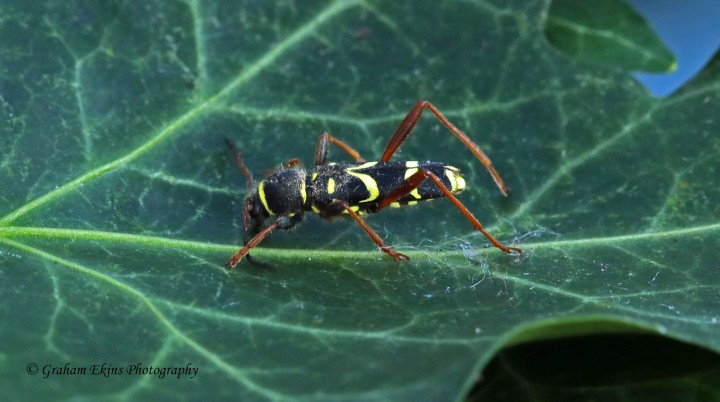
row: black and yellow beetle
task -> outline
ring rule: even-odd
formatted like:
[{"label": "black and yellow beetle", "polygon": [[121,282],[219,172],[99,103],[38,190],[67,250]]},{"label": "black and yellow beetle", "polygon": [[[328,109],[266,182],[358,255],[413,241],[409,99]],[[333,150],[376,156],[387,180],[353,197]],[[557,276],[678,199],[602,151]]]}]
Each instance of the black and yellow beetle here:
[{"label": "black and yellow beetle", "polygon": [[[246,198],[243,213],[244,245],[225,265],[232,269],[245,255],[251,263],[259,264],[250,257],[249,251],[256,246],[274,229],[288,230],[302,221],[305,211],[313,211],[326,220],[346,214],[356,221],[381,250],[397,261],[409,260],[408,256],[400,253],[385,245],[383,241],[358,215],[364,213],[375,213],[389,206],[413,205],[420,201],[443,197],[448,197],[477,230],[481,232],[493,245],[506,253],[522,253],[521,249],[504,245],[495,239],[454,195],[465,190],[465,181],[458,169],[440,162],[390,162],[389,160],[413,129],[427,107],[459,140],[463,142],[489,171],[503,195],[507,195],[507,188],[483,151],[455,126],[431,103],[422,99],[413,107],[400,124],[389,141],[379,161],[375,162],[366,162],[359,153],[343,142],[325,132],[319,136],[315,154],[315,167],[309,175],[298,159],[292,159],[284,164],[282,169],[261,181],[256,189],[251,173],[244,165],[237,148],[230,140],[226,141],[234,153],[236,161],[247,180],[249,194]],[[335,144],[354,159],[356,163],[329,163],[328,158],[330,143]],[[276,220],[264,227],[266,220],[272,217]]]}]

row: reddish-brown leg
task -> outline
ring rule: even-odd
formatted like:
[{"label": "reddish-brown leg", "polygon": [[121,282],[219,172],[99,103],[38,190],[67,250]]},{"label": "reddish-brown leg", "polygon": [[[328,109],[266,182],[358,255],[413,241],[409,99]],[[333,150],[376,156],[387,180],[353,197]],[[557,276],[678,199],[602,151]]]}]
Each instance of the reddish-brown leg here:
[{"label": "reddish-brown leg", "polygon": [[503,195],[507,195],[507,188],[500,176],[494,168],[490,159],[472,140],[445,117],[433,104],[426,100],[419,100],[413,107],[399,125],[390,139],[384,151],[380,160],[383,162],[387,162],[397,150],[401,144],[409,135],[419,120],[423,111],[427,108],[436,116],[438,120],[446,126],[450,132],[458,138],[462,143],[466,145],[476,157],[486,168],[493,178]]},{"label": "reddish-brown leg", "polygon": [[365,162],[365,159],[362,158],[359,153],[347,144],[326,132],[322,132],[318,138],[315,155],[315,166],[322,166],[328,164],[329,144],[331,143],[337,146],[345,152],[357,162]]},{"label": "reddish-brown leg", "polygon": [[518,248],[506,246],[501,243],[492,236],[472,214],[454,195],[443,183],[441,179],[431,172],[425,169],[420,169],[408,178],[379,202],[379,210],[388,206],[403,196],[408,194],[413,190],[420,186],[423,181],[427,178],[433,181],[436,185],[444,194],[460,211],[470,222],[476,230],[480,231],[495,247],[509,254],[513,251],[522,254],[522,250]]},{"label": "reddish-brown leg", "polygon": [[343,206],[345,210],[361,227],[366,233],[376,244],[380,249],[391,257],[396,261],[400,261],[404,260],[407,261],[410,259],[407,255],[400,253],[385,245],[383,241],[372,228],[371,228],[362,220],[358,214],[354,211],[345,203]]},{"label": "reddish-brown leg", "polygon": [[273,230],[277,228],[280,224],[279,220],[273,223],[262,230],[256,235],[248,242],[236,253],[227,261],[226,266],[228,269],[232,269],[239,263],[242,258],[248,254],[250,250],[256,246]]}]

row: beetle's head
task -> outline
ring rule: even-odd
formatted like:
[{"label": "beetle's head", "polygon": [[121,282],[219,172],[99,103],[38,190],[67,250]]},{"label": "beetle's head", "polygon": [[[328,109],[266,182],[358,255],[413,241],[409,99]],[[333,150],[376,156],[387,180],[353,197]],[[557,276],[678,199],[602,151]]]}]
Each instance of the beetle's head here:
[{"label": "beetle's head", "polygon": [[245,206],[243,214],[243,222],[246,232],[255,232],[262,228],[264,222],[270,215],[264,207],[261,199],[257,190],[254,190],[245,198]]}]

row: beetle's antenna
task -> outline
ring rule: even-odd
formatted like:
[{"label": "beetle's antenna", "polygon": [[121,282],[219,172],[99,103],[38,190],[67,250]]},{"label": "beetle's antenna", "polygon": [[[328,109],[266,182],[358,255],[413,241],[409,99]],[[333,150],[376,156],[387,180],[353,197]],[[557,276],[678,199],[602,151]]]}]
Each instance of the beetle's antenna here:
[{"label": "beetle's antenna", "polygon": [[236,163],[245,177],[246,179],[248,191],[252,191],[254,186],[254,181],[252,176],[250,172],[244,164],[241,157],[240,153],[236,146],[234,142],[227,138],[224,139],[227,145],[231,150],[233,152]]}]

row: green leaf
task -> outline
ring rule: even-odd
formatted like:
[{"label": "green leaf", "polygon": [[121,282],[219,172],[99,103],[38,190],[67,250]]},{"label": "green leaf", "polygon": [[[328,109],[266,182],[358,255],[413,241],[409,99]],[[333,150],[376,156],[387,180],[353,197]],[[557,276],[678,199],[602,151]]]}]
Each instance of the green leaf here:
[{"label": "green leaf", "polygon": [[585,2],[569,0],[552,0],[545,23],[545,34],[550,43],[566,54],[578,60],[603,66],[641,72],[664,73],[675,71],[677,65],[673,54],[668,50],[643,17],[639,14],[624,0],[604,0]]},{"label": "green leaf", "polygon": [[[296,400],[463,400],[487,363],[502,347],[566,336],[624,332],[629,328],[720,351],[717,249],[720,245],[718,106],[720,61],[716,60],[686,88],[668,99],[655,99],[622,72],[592,69],[561,56],[544,41],[540,25],[546,5],[528,1],[502,7],[483,2],[412,3],[359,1],[231,4],[224,2],[60,2],[3,4],[0,96],[0,173],[4,187],[0,193],[1,389],[18,400],[77,399]],[[500,241],[520,244],[526,253],[518,259],[491,247],[446,200],[366,217],[387,243],[413,258],[401,265],[384,256],[352,221],[325,222],[311,215],[296,230],[272,234],[253,254],[277,267],[267,271],[243,263],[233,272],[222,266],[239,244],[245,182],[224,143],[225,137],[235,140],[256,177],[293,157],[311,162],[317,136],[324,129],[355,147],[367,159],[377,158],[395,127],[417,99],[428,98],[485,150],[513,191],[504,199],[474,157],[431,116],[425,116],[395,159],[444,161],[463,169],[469,188],[460,198]],[[197,367],[195,378],[128,373],[130,364],[145,367]],[[44,375],[43,369],[85,368],[105,364],[124,373]],[[342,152],[333,150],[332,159],[346,159]]]}]

